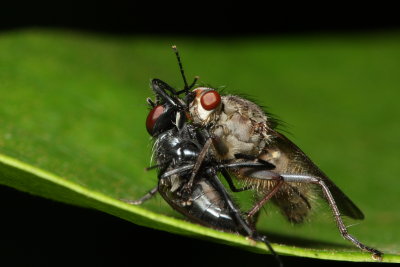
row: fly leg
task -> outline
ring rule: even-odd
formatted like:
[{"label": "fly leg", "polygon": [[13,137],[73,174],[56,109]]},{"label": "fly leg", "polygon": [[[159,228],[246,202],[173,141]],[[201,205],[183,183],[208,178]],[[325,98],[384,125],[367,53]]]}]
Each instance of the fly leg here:
[{"label": "fly leg", "polygon": [[207,155],[209,149],[212,143],[212,139],[210,138],[209,138],[204,145],[201,151],[198,156],[193,168],[192,173],[189,180],[184,186],[183,188],[184,192],[185,192],[190,195],[193,185],[195,177],[197,174],[199,170]]},{"label": "fly leg", "polygon": [[[146,201],[152,198],[158,191],[158,184],[157,186],[150,190],[150,191],[140,198],[136,200],[121,199],[122,201],[132,205],[140,205],[144,203]],[[150,170],[157,168],[160,168],[160,173],[164,174],[170,163],[171,162],[164,162],[164,163],[151,166],[146,168],[147,171]],[[163,177],[159,177],[160,180]]]},{"label": "fly leg", "polygon": [[[232,179],[226,169],[233,168],[241,168],[245,167],[254,168],[268,169],[269,165],[268,167],[262,162],[263,163],[259,162],[248,161],[246,162],[240,162],[224,164],[217,166],[217,168],[221,169],[221,173],[222,173],[230,188],[232,192],[240,192],[245,191],[251,189],[251,186],[247,186],[242,188],[237,188],[234,184]],[[275,168],[275,166],[272,167]]]},{"label": "fly leg", "polygon": [[281,175],[284,177],[285,181],[289,181],[311,183],[316,184],[320,186],[327,201],[332,211],[338,228],[343,238],[351,242],[359,248],[365,251],[372,253],[375,259],[381,260],[383,253],[380,251],[365,245],[359,241],[353,236],[349,234],[347,228],[342,220],[340,212],[332,195],[328,187],[322,179],[318,177],[307,176],[303,175]]},{"label": "fly leg", "polygon": [[[349,234],[347,228],[342,220],[340,212],[338,207],[328,187],[324,181],[319,177],[310,176],[306,175],[288,174],[283,174],[279,175],[283,178],[282,182],[289,183],[309,183],[319,185],[321,188],[326,200],[330,207],[334,216],[339,231],[343,238],[351,242],[356,246],[362,250],[372,253],[374,258],[380,260],[383,253],[380,251],[365,245],[359,241],[353,236]],[[251,168],[245,168],[241,170],[249,177],[256,179],[273,180],[277,180],[273,176],[271,171],[250,169]],[[272,189],[268,195],[274,190]]]},{"label": "fly leg", "polygon": [[[262,197],[262,199],[255,204],[252,209],[248,212],[247,216],[249,220],[251,220],[253,216],[259,212],[259,211],[267,201],[271,199],[278,191],[284,183],[284,178],[280,175],[272,171],[262,168],[257,169],[249,167],[244,167],[240,169],[239,168],[239,173],[245,176],[252,178],[266,180],[276,181],[276,183],[272,188],[266,195]],[[260,164],[264,164],[262,163],[257,163]]]},{"label": "fly leg", "polygon": [[277,182],[273,187],[260,201],[256,203],[252,209],[248,212],[247,216],[249,219],[253,217],[254,215],[258,213],[260,209],[264,206],[264,204],[268,201],[274,196],[284,183],[283,177],[279,176],[275,179],[272,179],[277,181]]},{"label": "fly leg", "polygon": [[259,241],[265,243],[271,253],[275,258],[279,264],[280,267],[283,267],[283,264],[279,256],[272,247],[269,241],[266,236],[262,235],[257,232],[251,227],[246,222],[242,217],[240,210],[237,209],[231,198],[227,192],[226,191],[224,186],[215,174],[209,177],[213,182],[213,183],[219,190],[223,195],[225,200],[229,207],[233,216],[238,223],[240,225],[241,225],[246,234],[251,238],[257,241]]},{"label": "fly leg", "polygon": [[253,155],[251,155],[240,153],[236,153],[238,154],[234,154],[235,158],[238,159],[242,159],[251,160],[262,163],[264,164],[266,169],[270,170],[275,169],[276,166],[267,161],[260,159]]},{"label": "fly leg", "polygon": [[[158,167],[162,167],[161,172],[160,170],[159,180],[161,180],[171,176],[172,175],[184,172],[194,167],[194,164],[189,164],[189,165],[178,168],[168,171],[165,170],[169,167],[169,163],[165,164],[163,164],[152,166],[147,168],[147,170],[150,170]],[[136,200],[132,200],[122,199],[121,200],[129,204],[136,205],[140,205],[144,203],[146,201],[152,198],[158,191],[158,186],[156,186],[147,193],[142,197]]]},{"label": "fly leg", "polygon": [[158,191],[158,186],[157,186],[152,189],[146,194],[142,197],[136,200],[132,200],[120,199],[123,201],[129,204],[136,205],[140,205],[144,203],[146,201],[152,198]]},{"label": "fly leg", "polygon": [[221,172],[228,184],[232,192],[242,192],[250,189],[252,188],[248,186],[240,188],[236,188],[236,187],[233,182],[233,181],[228,172],[224,169],[222,169]]}]

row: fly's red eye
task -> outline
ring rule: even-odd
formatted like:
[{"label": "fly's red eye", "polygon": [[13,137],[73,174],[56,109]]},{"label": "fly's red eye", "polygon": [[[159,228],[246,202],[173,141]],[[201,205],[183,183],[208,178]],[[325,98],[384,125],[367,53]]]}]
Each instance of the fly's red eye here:
[{"label": "fly's red eye", "polygon": [[218,92],[215,91],[215,90],[212,90],[205,92],[201,97],[200,101],[202,106],[205,110],[212,110],[219,106],[219,105],[221,101],[221,97]]},{"label": "fly's red eye", "polygon": [[149,134],[152,135],[154,126],[157,120],[164,111],[164,107],[162,105],[158,105],[154,107],[149,113],[146,120],[146,127]]}]

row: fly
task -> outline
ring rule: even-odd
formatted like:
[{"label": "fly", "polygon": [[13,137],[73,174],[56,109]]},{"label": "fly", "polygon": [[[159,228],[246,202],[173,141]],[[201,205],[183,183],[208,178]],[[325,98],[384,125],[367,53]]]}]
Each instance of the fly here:
[{"label": "fly", "polygon": [[[277,121],[255,103],[244,98],[234,95],[220,95],[215,89],[206,87],[198,87],[193,90],[194,98],[189,105],[189,116],[192,124],[207,131],[208,137],[203,148],[218,161],[228,163],[237,163],[245,161],[259,162],[274,167],[261,169],[249,167],[240,167],[222,172],[232,190],[236,191],[229,173],[233,174],[237,179],[244,182],[250,188],[256,191],[259,199],[248,213],[248,220],[252,221],[261,208],[270,200],[276,205],[290,222],[301,223],[308,217],[313,207],[311,199],[315,197],[323,198],[329,205],[341,236],[362,250],[372,253],[374,258],[381,259],[382,253],[378,250],[365,245],[349,233],[342,219],[342,214],[355,219],[364,219],[363,213],[310,159],[301,149],[281,133],[276,130]],[[189,191],[196,176],[196,168],[185,188]]]}]

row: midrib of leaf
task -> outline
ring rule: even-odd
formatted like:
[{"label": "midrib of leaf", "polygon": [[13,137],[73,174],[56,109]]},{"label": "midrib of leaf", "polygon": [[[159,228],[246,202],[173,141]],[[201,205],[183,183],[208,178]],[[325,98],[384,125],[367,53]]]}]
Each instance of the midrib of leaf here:
[{"label": "midrib of leaf", "polygon": [[[133,206],[95,191],[89,189],[65,179],[50,172],[35,167],[8,156],[0,154],[0,183],[32,194],[75,205],[96,209],[132,222],[136,224],[183,235],[193,236],[197,238],[203,238],[230,245],[242,247],[255,252],[262,253],[270,253],[263,243],[257,243],[242,236],[219,231],[160,214],[152,212],[137,206]],[[288,255],[322,259],[350,261],[358,261],[371,262],[375,261],[370,254],[352,251],[348,252],[343,252],[331,250],[326,250],[308,249],[291,246],[277,244],[273,244],[274,249],[281,255]],[[383,262],[400,262],[400,255],[385,254]]]}]

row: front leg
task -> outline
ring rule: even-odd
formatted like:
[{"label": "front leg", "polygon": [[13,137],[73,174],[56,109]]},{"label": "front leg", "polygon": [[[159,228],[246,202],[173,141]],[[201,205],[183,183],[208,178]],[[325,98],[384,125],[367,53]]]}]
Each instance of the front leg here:
[{"label": "front leg", "polygon": [[191,176],[188,182],[185,184],[183,188],[184,192],[190,195],[191,191],[193,186],[194,180],[199,170],[207,155],[209,149],[212,143],[212,138],[209,138],[204,145],[199,155],[193,168]]}]

